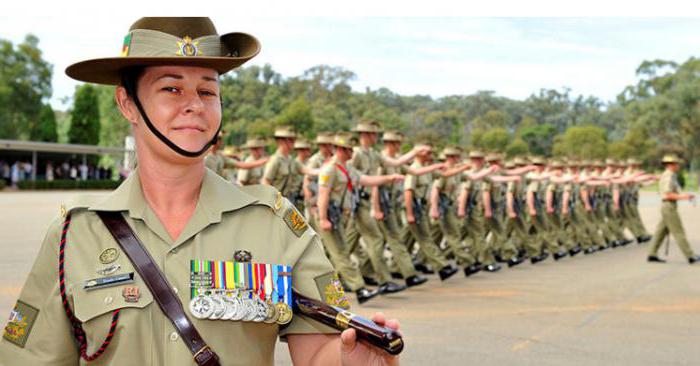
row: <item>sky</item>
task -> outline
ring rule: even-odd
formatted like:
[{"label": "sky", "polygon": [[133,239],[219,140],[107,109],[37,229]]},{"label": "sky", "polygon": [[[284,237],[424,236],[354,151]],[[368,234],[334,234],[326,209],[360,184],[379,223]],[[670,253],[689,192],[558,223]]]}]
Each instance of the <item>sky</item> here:
[{"label": "sky", "polygon": [[[264,65],[268,63],[285,77],[300,75],[305,70],[322,63],[352,70],[357,76],[352,85],[355,91],[384,87],[403,95],[429,95],[435,98],[457,94],[469,95],[481,90],[492,90],[496,95],[523,100],[543,88],[552,89],[570,88],[572,94],[592,95],[611,102],[626,86],[637,83],[635,71],[643,60],[664,59],[681,63],[697,55],[700,23],[697,18],[676,18],[533,17],[521,18],[487,17],[439,17],[281,16],[251,17],[228,12],[235,15],[211,16],[220,33],[242,31],[256,36],[262,44],[262,52],[248,64]],[[90,58],[115,56],[119,54],[123,38],[135,17],[131,15],[107,16],[104,11],[100,16],[0,16],[0,37],[18,43],[28,32],[38,36],[45,59],[54,65],[52,106],[60,111],[69,108],[64,99],[71,96],[77,83],[65,76],[64,69],[72,63]]]}]

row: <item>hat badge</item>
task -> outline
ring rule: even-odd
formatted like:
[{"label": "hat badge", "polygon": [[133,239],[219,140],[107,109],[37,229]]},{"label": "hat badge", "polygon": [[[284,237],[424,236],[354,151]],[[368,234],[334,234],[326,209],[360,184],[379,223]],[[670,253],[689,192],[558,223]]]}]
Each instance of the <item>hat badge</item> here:
[{"label": "hat badge", "polygon": [[177,42],[178,48],[177,55],[182,56],[197,56],[198,50],[199,41],[193,41],[191,37],[185,36],[182,40]]}]

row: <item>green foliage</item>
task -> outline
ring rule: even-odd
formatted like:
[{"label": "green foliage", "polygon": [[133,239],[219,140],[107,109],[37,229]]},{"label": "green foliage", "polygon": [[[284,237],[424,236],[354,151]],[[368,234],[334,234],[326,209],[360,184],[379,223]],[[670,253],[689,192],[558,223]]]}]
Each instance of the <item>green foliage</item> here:
[{"label": "green foliage", "polygon": [[56,116],[51,106],[47,104],[42,107],[38,117],[38,122],[32,129],[30,133],[30,140],[34,141],[53,142],[57,142],[58,140]]},{"label": "green foliage", "polygon": [[506,129],[501,127],[497,127],[487,131],[482,134],[479,147],[484,149],[487,151],[500,152],[504,151],[510,142],[510,134]]},{"label": "green foliage", "polygon": [[74,97],[74,104],[71,113],[71,124],[68,133],[69,142],[75,144],[83,144],[98,145],[100,138],[100,114],[98,102],[98,93],[96,87],[89,84],[85,84],[77,87]]},{"label": "green foliage", "polygon": [[40,180],[35,181],[27,180],[17,182],[18,188],[22,190],[89,190],[112,190],[118,187],[121,183],[120,181],[110,180],[52,180],[54,181]]},{"label": "green foliage", "polygon": [[528,144],[520,138],[516,138],[506,147],[505,151],[508,158],[519,156],[527,156],[530,152]]},{"label": "green foliage", "polygon": [[545,124],[531,126],[525,127],[520,130],[520,138],[528,145],[530,153],[540,156],[550,156],[555,134],[556,136],[556,129],[553,125],[545,123]]},{"label": "green foliage", "polygon": [[52,90],[51,85],[52,65],[43,60],[41,51],[38,47],[39,39],[32,35],[27,35],[22,43],[15,46],[9,41],[0,39],[0,139],[28,139],[33,135],[39,135],[40,127],[36,126],[39,122],[39,117],[44,103],[51,96]]},{"label": "green foliage", "polygon": [[553,150],[554,155],[560,157],[570,157],[584,159],[601,159],[607,157],[607,137],[603,128],[589,125],[590,126],[578,126],[569,128],[563,135],[558,135],[555,139]]},{"label": "green foliage", "polygon": [[297,132],[309,138],[314,135],[314,120],[311,107],[307,101],[304,98],[300,97],[293,102],[284,109],[276,121],[276,125],[292,125]]}]

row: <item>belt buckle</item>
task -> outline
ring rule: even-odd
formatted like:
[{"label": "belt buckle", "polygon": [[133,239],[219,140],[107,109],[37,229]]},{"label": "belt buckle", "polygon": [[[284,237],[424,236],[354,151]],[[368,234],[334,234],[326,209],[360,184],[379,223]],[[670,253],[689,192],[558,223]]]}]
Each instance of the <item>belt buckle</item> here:
[{"label": "belt buckle", "polygon": [[210,350],[210,347],[207,345],[205,345],[197,351],[193,356],[193,360],[197,363],[197,357],[199,356],[208,350]]}]

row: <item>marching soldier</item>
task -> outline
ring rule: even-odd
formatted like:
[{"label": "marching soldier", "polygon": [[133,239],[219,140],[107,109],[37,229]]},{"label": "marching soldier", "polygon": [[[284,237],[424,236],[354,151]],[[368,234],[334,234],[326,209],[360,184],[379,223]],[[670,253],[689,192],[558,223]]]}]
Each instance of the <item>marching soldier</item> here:
[{"label": "marching soldier", "polygon": [[680,186],[677,179],[677,174],[680,168],[682,162],[676,155],[665,155],[662,160],[665,169],[660,178],[659,183],[659,191],[662,199],[661,212],[661,219],[656,230],[652,241],[648,258],[648,262],[665,262],[665,260],[660,259],[657,254],[660,247],[663,241],[667,236],[672,235],[680,249],[688,260],[690,264],[700,261],[700,256],[695,255],[686,238],[685,232],[679,215],[677,211],[677,202],[683,200],[692,200],[695,198],[693,194],[687,193],[680,193]]},{"label": "marching soldier", "polygon": [[228,169],[253,169],[265,165],[267,161],[267,158],[263,158],[253,161],[242,162],[238,160],[224,155],[221,150],[224,144],[223,138],[225,134],[225,131],[220,131],[215,143],[213,144],[209,153],[205,158],[205,166],[223,178],[228,180],[227,174],[224,172]]},{"label": "marching soldier", "polygon": [[[241,146],[241,149],[247,150],[248,154],[243,162],[250,162],[257,161],[264,158],[266,143],[264,139],[260,138],[249,138],[244,145]],[[260,184],[264,170],[264,167],[261,166],[250,169],[239,169],[237,177],[237,180],[240,185],[247,185]]]},{"label": "marching soldier", "polygon": [[539,157],[533,157],[532,162],[535,167],[533,172],[528,173],[527,180],[529,181],[527,189],[527,205],[529,220],[533,234],[533,239],[537,244],[541,243],[541,252],[538,256],[530,258],[532,265],[548,259],[549,253],[559,253],[559,249],[557,243],[552,242],[549,233],[549,215],[545,206],[545,194],[548,180],[550,174],[545,170],[546,166],[546,159]]},{"label": "marching soldier", "polygon": [[338,133],[334,139],[335,152],[333,159],[322,167],[319,176],[319,195],[318,199],[319,219],[318,225],[321,230],[322,241],[328,253],[349,290],[357,294],[358,302],[363,303],[378,295],[380,290],[368,290],[359,269],[352,265],[345,229],[347,220],[352,214],[354,206],[358,204],[356,197],[358,186],[362,185],[368,187],[387,184],[403,180],[403,176],[398,174],[375,176],[364,175],[346,162],[352,157],[353,146],[351,142],[352,135],[348,133]]},{"label": "marching soldier", "polygon": [[[333,155],[333,144],[334,134],[327,132],[319,132],[315,140],[319,150],[309,158],[306,164],[307,168],[313,170],[317,170],[332,159]],[[313,227],[318,231],[316,225],[318,212],[317,207],[318,183],[318,176],[304,175],[303,189],[306,209],[307,209],[307,216]]]},{"label": "marching soldier", "polygon": [[646,229],[640,217],[638,208],[639,200],[639,190],[641,185],[648,181],[654,180],[653,176],[644,174],[640,168],[640,162],[633,158],[627,159],[627,168],[624,173],[624,177],[628,179],[627,191],[623,200],[625,204],[623,209],[624,221],[624,226],[628,228],[633,234],[639,244],[649,241],[652,237]]}]

